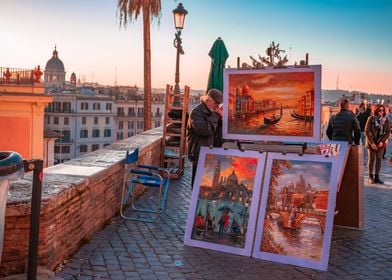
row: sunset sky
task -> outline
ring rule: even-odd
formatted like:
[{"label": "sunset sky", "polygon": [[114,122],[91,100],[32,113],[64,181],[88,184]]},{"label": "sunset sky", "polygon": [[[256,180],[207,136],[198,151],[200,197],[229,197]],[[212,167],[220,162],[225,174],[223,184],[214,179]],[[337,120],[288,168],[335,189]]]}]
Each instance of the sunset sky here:
[{"label": "sunset sky", "polygon": [[[309,53],[310,64],[322,64],[322,89],[336,89],[338,77],[340,89],[392,94],[392,57],[391,53],[392,39],[392,1],[388,0],[297,0],[266,1],[202,0],[183,0],[183,6],[189,11],[182,36],[185,55],[181,56],[180,71],[180,86],[188,85],[194,89],[205,89],[211,61],[208,53],[217,36],[223,39],[230,55],[226,64],[236,68],[237,56],[244,62],[251,63],[249,56],[265,55],[265,50],[273,40],[280,45],[281,49],[285,50],[291,64],[302,59]],[[38,63],[43,68],[51,56],[55,45],[67,71],[66,80],[73,71],[79,78],[113,86],[116,75],[118,85],[137,85],[143,88],[143,47],[141,18],[125,30],[120,28],[117,15],[117,0],[70,0],[64,1],[42,0],[13,0],[1,2],[0,15],[1,22],[0,67],[34,68]],[[174,83],[176,50],[173,46],[174,28],[172,11],[179,1],[163,0],[160,24],[155,21],[151,28],[152,70],[152,86],[161,88]]]},{"label": "sunset sky", "polygon": [[[235,88],[239,87],[241,88],[245,85],[249,87],[249,94],[253,97],[255,101],[259,100],[271,99],[275,101],[279,104],[283,103],[283,106],[287,106],[296,107],[300,98],[305,95],[307,91],[314,90],[314,72],[293,72],[291,73],[273,73],[269,74],[265,73],[255,74],[239,74],[229,75],[229,90],[230,94],[233,93]],[[228,103],[233,106],[233,102]]]},{"label": "sunset sky", "polygon": [[211,154],[207,154],[206,159],[204,163],[203,175],[201,178],[201,185],[210,186],[212,185],[212,178],[219,159],[221,166],[221,176],[228,177],[234,171],[238,178],[239,183],[244,183],[247,187],[253,188],[253,184],[256,173],[257,162],[258,162],[257,158],[242,157],[234,156],[221,155]]},{"label": "sunset sky", "polygon": [[311,184],[312,188],[324,189],[328,189],[329,183],[330,181],[332,164],[324,162],[302,161],[291,160],[292,169],[283,169],[283,175],[278,177],[278,186],[282,187],[293,182],[295,185],[299,180],[299,175],[302,174],[307,184]]}]

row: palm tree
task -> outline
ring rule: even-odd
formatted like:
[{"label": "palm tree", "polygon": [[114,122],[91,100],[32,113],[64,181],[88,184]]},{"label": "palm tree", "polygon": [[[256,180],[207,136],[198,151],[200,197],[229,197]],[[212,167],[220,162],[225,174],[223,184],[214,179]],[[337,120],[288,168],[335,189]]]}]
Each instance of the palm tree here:
[{"label": "palm tree", "polygon": [[127,24],[132,22],[132,20],[136,20],[142,11],[143,17],[143,25],[144,57],[144,131],[151,129],[151,101],[152,97],[151,84],[151,58],[150,35],[150,18],[159,18],[161,14],[161,0],[118,0],[119,17],[120,21],[120,27],[123,26],[126,28]]}]

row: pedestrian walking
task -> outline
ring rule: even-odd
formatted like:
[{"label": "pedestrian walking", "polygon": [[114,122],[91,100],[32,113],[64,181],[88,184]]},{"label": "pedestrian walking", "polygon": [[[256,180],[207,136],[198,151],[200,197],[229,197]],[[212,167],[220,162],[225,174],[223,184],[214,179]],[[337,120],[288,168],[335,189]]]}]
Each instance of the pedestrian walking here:
[{"label": "pedestrian walking", "polygon": [[383,181],[379,177],[381,166],[382,157],[391,131],[390,124],[384,105],[378,104],[374,112],[374,116],[369,117],[367,121],[365,129],[366,139],[366,147],[368,151],[368,172],[371,183],[376,183],[383,184]]},{"label": "pedestrian walking", "polygon": [[228,211],[226,209],[222,214],[218,223],[219,227],[218,234],[218,239],[222,239],[223,237],[223,233],[226,232],[229,222],[230,216]]},{"label": "pedestrian walking", "polygon": [[328,124],[327,131],[326,130],[327,135],[330,140],[341,141],[346,141],[350,144],[358,145],[360,138],[360,128],[358,120],[353,112],[349,111],[349,103],[348,99],[344,98],[340,100],[340,111],[336,114],[331,116]]}]

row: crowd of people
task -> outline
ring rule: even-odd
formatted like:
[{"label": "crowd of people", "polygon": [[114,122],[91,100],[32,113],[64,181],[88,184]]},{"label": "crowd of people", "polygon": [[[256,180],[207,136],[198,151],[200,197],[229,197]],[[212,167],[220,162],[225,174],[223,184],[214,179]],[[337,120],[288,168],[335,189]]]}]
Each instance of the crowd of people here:
[{"label": "crowd of people", "polygon": [[326,133],[330,140],[342,141],[346,141],[351,145],[364,145],[367,150],[368,158],[367,164],[370,183],[384,184],[380,177],[381,161],[386,158],[386,151],[388,140],[391,135],[392,116],[392,112],[382,104],[373,105],[370,103],[361,103],[354,113],[349,107],[349,100],[345,98],[340,100],[340,111],[336,114],[332,115],[329,121]]}]

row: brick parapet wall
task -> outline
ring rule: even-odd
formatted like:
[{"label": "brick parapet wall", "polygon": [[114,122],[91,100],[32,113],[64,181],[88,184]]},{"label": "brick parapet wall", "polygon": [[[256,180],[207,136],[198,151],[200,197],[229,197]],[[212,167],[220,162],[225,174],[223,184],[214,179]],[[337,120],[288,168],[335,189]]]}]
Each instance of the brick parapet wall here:
[{"label": "brick parapet wall", "polygon": [[[124,180],[124,160],[126,151],[139,147],[139,159],[137,163],[159,165],[161,151],[162,129],[157,128],[113,144],[104,148],[65,163],[44,169],[41,206],[39,248],[39,264],[52,269],[78,249],[82,243],[90,239],[95,232],[102,228],[106,222],[119,212],[121,196],[121,190]],[[26,174],[23,178],[11,184],[6,210],[4,243],[0,275],[6,275],[24,272],[27,265],[28,246],[30,221],[30,204],[32,185],[32,174]]]}]

